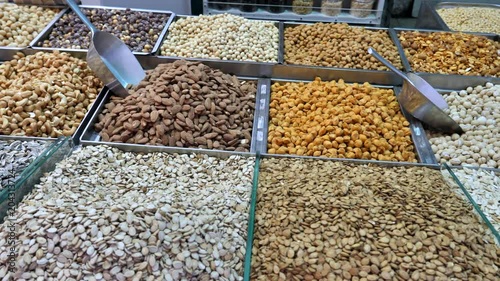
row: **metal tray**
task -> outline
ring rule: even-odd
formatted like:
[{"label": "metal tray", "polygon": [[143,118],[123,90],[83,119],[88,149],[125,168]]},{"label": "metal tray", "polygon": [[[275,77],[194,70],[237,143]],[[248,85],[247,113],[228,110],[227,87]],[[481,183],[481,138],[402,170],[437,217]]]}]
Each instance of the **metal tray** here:
[{"label": "metal tray", "polygon": [[[94,145],[103,144],[113,146],[127,151],[142,152],[149,152],[168,151],[178,153],[184,152],[187,153],[202,153],[209,154],[212,150],[215,154],[210,154],[215,156],[222,152],[228,152],[223,150],[191,148],[187,148],[164,146],[160,146],[124,143],[106,142],[102,141],[99,133],[95,131],[94,127],[98,120],[99,114],[103,111],[105,106],[108,102],[112,94],[107,88],[104,88],[99,95],[103,97],[102,98],[96,108],[93,108],[92,115],[86,124],[79,141],[83,145]],[[255,108],[251,140],[250,149],[249,153],[254,154],[257,146],[257,123],[259,119],[259,113],[258,109],[261,107],[260,100],[257,98],[261,95],[260,91],[263,80],[261,79],[238,77],[241,80],[257,80],[256,104]],[[235,154],[237,152],[229,152]]]},{"label": "metal tray", "polygon": [[[304,79],[311,80],[315,77],[320,77],[325,80],[336,80],[341,78],[349,82],[364,81],[381,85],[402,85],[403,79],[391,71],[370,70],[350,68],[345,68],[318,66],[286,63],[284,60],[285,49],[284,42],[284,33],[286,28],[299,26],[300,25],[310,25],[314,23],[284,22],[283,25],[283,30],[280,34],[280,52],[282,55],[280,65],[276,67],[272,77],[280,79],[295,79],[299,80]],[[390,33],[388,28],[376,27],[354,26],[350,27],[360,28],[364,28],[368,30],[385,30],[391,38],[395,46],[398,47],[396,38]],[[401,53],[400,51],[399,53],[402,61]],[[403,63],[403,68],[405,67]]]},{"label": "metal tray", "polygon": [[[48,38],[54,27],[55,23],[59,20],[66,14],[71,12],[71,9],[66,9],[60,13],[56,19],[55,19],[31,42],[30,47],[36,50],[59,50],[67,52],[82,52],[86,55],[88,49],[72,49],[60,48],[40,47],[36,45],[42,42]],[[168,14],[169,16],[162,31],[159,36],[151,52],[132,52],[136,55],[148,55],[155,54],[161,46],[164,37],[172,21],[175,16],[175,12],[158,10],[136,9],[130,9],[131,11],[142,12],[150,12],[162,14]],[[126,8],[116,7],[108,7],[85,5],[80,5],[81,8],[95,9],[118,10],[126,10]]]},{"label": "metal tray", "polygon": [[[160,46],[155,54],[156,55],[161,58],[176,59],[183,59],[190,60],[192,59],[200,61],[206,61],[219,62],[232,65],[252,65],[256,68],[260,66],[261,69],[268,70],[269,73],[271,68],[272,70],[272,66],[280,62],[283,57],[283,53],[281,53],[282,47],[281,45],[283,44],[282,40],[279,40],[278,51],[278,55],[277,62],[265,62],[245,61],[229,60],[225,60],[205,58],[190,58],[170,56],[165,56],[161,54],[161,46],[168,37],[168,30],[165,35],[162,39]],[[249,19],[255,21],[265,21],[273,23],[279,30],[280,35],[283,29],[281,22],[269,20],[257,20]],[[180,15],[175,15],[175,17],[172,21],[170,25],[176,21],[180,19],[191,18],[197,17],[198,16]]]},{"label": "metal tray", "polygon": [[[500,76],[496,77],[490,76],[477,76],[453,74],[445,74],[421,72],[415,72],[417,74],[424,79],[435,88],[442,89],[449,89],[458,90],[466,88],[471,85],[476,85],[485,84],[488,82],[495,84],[500,84]],[[407,57],[404,53],[404,49],[402,46],[398,36],[403,31],[415,31],[425,33],[437,33],[441,32],[454,33],[459,33],[461,32],[449,31],[440,31],[425,29],[394,28],[389,30],[397,40],[396,45],[401,52],[400,53],[406,72],[414,72],[411,66]],[[500,42],[500,35],[485,33],[468,33],[474,35],[487,37],[489,39]]]},{"label": "metal tray", "polygon": [[[437,162],[427,139],[421,123],[410,115],[400,106],[402,113],[410,124],[411,137],[415,150],[417,158],[420,163],[431,164],[437,164]],[[267,110],[264,116],[262,114],[262,133],[263,131],[262,142],[260,148],[260,152],[267,155],[267,144],[269,128],[269,109],[271,93],[271,86],[268,89],[268,94],[263,97],[266,105],[265,109]],[[359,161],[356,159],[349,159],[325,157],[303,156],[291,155],[291,157],[296,157],[316,159],[330,159],[352,161]],[[371,85],[380,88],[393,89],[396,96],[398,96],[402,88],[380,85]],[[294,80],[277,80],[273,79],[270,84],[276,83],[293,82],[310,82],[312,81]],[[382,162],[393,162],[391,161],[369,160],[377,163]],[[417,164],[412,162],[401,162],[393,161],[396,163],[400,163]],[[282,155],[280,154],[271,154],[274,155]],[[361,161],[367,161],[365,160],[358,160]]]},{"label": "metal tray", "polygon": [[[92,104],[91,108],[87,111],[82,120],[80,124],[77,128],[72,136],[73,141],[77,144],[83,132],[86,125],[90,120],[92,114],[97,108],[99,104],[103,97],[102,93],[101,95],[102,89],[96,97],[95,101]],[[57,139],[48,137],[47,138],[39,137],[20,136],[12,135],[4,135],[0,134],[0,139],[8,139],[31,140],[49,140],[54,141]],[[26,55],[32,55],[40,51],[29,49],[22,49],[15,52],[9,52],[9,55],[3,56],[7,60],[12,60],[14,56],[19,52],[23,53]],[[85,53],[80,52],[76,53],[72,52],[66,52],[71,55],[78,58],[85,60]],[[52,52],[55,50],[50,50],[47,52]],[[0,55],[1,53],[1,47],[0,49]]]},{"label": "metal tray", "polygon": [[[441,17],[437,11],[437,10],[442,9],[453,8],[457,8],[461,7],[466,8],[470,8],[474,7],[481,8],[486,8],[497,9],[500,16],[500,4],[494,4],[478,3],[456,2],[442,2],[437,4],[436,4],[433,10],[433,14],[434,12],[439,25],[444,29],[442,30],[452,31],[446,23]],[[463,31],[466,33],[475,33],[473,32]]]}]

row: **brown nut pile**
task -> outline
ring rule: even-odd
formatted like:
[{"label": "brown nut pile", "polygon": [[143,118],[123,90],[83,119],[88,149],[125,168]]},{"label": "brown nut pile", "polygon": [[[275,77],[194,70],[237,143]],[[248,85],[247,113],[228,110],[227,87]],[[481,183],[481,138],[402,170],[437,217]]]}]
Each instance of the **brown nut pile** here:
[{"label": "brown nut pile", "polygon": [[[124,42],[132,51],[141,52],[151,52],[168,20],[169,15],[164,13],[143,12],[127,10],[105,9],[82,9],[85,14],[97,28],[99,30],[111,33]],[[55,23],[54,27],[50,34],[48,39],[37,43],[41,47],[83,49],[88,49],[91,41],[91,33],[87,26],[71,11],[65,15]]]},{"label": "brown nut pile", "polygon": [[386,58],[398,68],[402,70],[402,63],[397,49],[386,30],[371,30],[359,27],[352,27],[346,24],[322,23],[307,25],[299,25],[295,27],[287,27],[284,34],[285,42],[285,62],[291,64],[298,64],[331,67],[364,69],[377,70],[389,70],[384,65],[372,56],[368,54],[368,48],[371,47]]},{"label": "brown nut pile", "polygon": [[414,71],[445,74],[475,75],[484,76],[499,76],[500,72],[500,42],[494,41],[482,36],[460,33],[403,31],[398,35],[410,64]]},{"label": "brown nut pile", "polygon": [[38,137],[50,137],[71,136],[75,131],[96,98],[98,93],[103,86],[102,82],[93,74],[85,61],[73,57],[67,53],[56,52],[52,53],[39,52],[34,55],[25,56],[21,54],[16,55],[15,59],[0,65],[0,134],[9,135],[22,135]]},{"label": "brown nut pile", "polygon": [[345,84],[343,80],[327,82],[322,82],[318,77],[315,81],[308,83],[288,83],[282,84],[276,83],[272,85],[271,94],[268,142],[268,153],[289,154],[332,157],[416,162],[409,124],[401,112],[399,105],[392,90],[376,88],[367,83],[361,84]]},{"label": "brown nut pile", "polygon": [[173,63],[159,65],[153,70],[148,71],[145,80],[132,90],[127,98],[113,97],[99,117],[99,122],[95,127],[104,141],[142,144],[215,149],[238,151],[249,151],[251,138],[255,105],[256,86],[254,82],[240,81],[237,77],[225,74],[200,63],[181,60]]},{"label": "brown nut pile", "polygon": [[347,164],[330,161],[313,161],[301,159],[264,159],[261,164],[252,257],[252,280],[315,280],[319,281],[334,280],[499,280],[500,251],[487,227],[474,213],[471,205],[456,195],[443,179],[439,171],[418,167],[387,167]]}]

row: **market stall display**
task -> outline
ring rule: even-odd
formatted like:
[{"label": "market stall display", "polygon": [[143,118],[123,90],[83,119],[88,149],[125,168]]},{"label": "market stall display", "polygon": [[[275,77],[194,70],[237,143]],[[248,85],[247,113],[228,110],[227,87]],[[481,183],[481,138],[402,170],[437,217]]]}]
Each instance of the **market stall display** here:
[{"label": "market stall display", "polygon": [[15,183],[19,176],[23,171],[26,168],[46,149],[51,142],[40,140],[32,140],[28,141],[16,140],[4,140],[0,139],[0,192],[6,186],[10,185]]},{"label": "market stall display", "polygon": [[285,26],[284,37],[284,58],[286,64],[293,64],[343,68],[381,70],[388,70],[388,68],[370,55],[367,51],[370,46],[381,54],[399,69],[403,68],[401,60],[396,46],[389,35],[388,31],[384,29],[370,29],[362,27],[350,26],[346,24],[322,23],[314,24],[292,24]]},{"label": "market stall display", "polygon": [[99,122],[94,126],[104,141],[154,145],[158,145],[239,151],[250,151],[251,140],[255,107],[256,85],[253,81],[240,81],[237,77],[225,74],[220,71],[196,62],[187,62],[183,60],[168,64],[160,64],[153,70],[148,71],[145,79],[136,87],[130,91],[130,96],[125,98],[113,97],[105,106],[99,117]]},{"label": "market stall display", "polygon": [[500,73],[500,54],[497,52],[500,48],[500,42],[478,35],[462,33],[420,31],[400,31],[398,35],[406,57],[412,69],[417,72],[421,72],[445,74],[452,74],[499,77]]},{"label": "market stall display", "polygon": [[[153,278],[167,280],[195,279],[200,280],[216,280],[220,277],[229,280],[242,280],[243,264],[247,234],[248,211],[253,172],[254,159],[235,156],[224,158],[209,157],[205,155],[181,155],[162,153],[131,153],[104,146],[90,146],[78,150],[57,165],[54,171],[44,176],[42,180],[17,208],[16,241],[23,241],[16,244],[16,273],[3,273],[17,280],[34,278],[57,279],[67,278],[101,280],[124,280],[128,279],[149,280]],[[11,246],[6,244],[9,222],[0,225],[0,251],[6,254]],[[7,268],[8,259],[0,258],[1,268]]]},{"label": "market stall display", "polygon": [[360,165],[328,161],[284,159],[262,159],[255,219],[255,231],[253,245],[252,280],[350,280],[355,277],[370,280],[475,279],[494,280],[498,275],[498,249],[488,229],[472,211],[471,205],[455,194],[444,181],[439,171],[421,167],[383,167],[375,165]]},{"label": "market stall display", "polygon": [[343,80],[326,82],[317,79],[308,83],[273,83],[271,90],[268,142],[268,154],[290,154],[310,156],[322,156],[338,158],[372,159],[377,160],[416,162],[415,148],[412,141],[409,123],[403,115],[392,89],[377,88],[367,83],[361,84],[346,84]]},{"label": "market stall display", "polygon": [[453,7],[438,7],[437,13],[451,30],[467,32],[492,33],[500,34],[500,6],[480,7],[482,6],[457,6]]},{"label": "market stall display", "polygon": [[[81,8],[84,13],[98,29],[112,34],[124,42],[132,51],[147,54],[155,52],[159,45],[163,31],[166,31],[171,13],[163,11],[152,11],[132,9],[87,8]],[[91,41],[91,33],[89,29],[72,10],[68,10],[64,15],[51,26],[49,31],[35,43],[34,47],[73,49],[88,49]]]},{"label": "market stall display", "polygon": [[171,25],[165,40],[161,48],[161,55],[166,56],[201,58],[210,58],[222,60],[249,61],[262,62],[278,62],[279,30],[275,23],[267,21],[248,20],[242,17],[226,14],[220,15],[177,18]]},{"label": "market stall display", "polygon": [[461,135],[457,134],[447,135],[429,130],[428,129],[427,134],[438,163],[448,163],[452,165],[475,165],[483,167],[500,168],[500,129],[498,125],[500,124],[500,85],[495,85],[490,82],[485,85],[480,85],[459,91],[454,91],[443,94],[450,107],[444,111],[460,124],[465,133]]},{"label": "market stall display", "polygon": [[59,11],[58,9],[48,8],[44,8],[36,6],[28,6],[5,3],[0,3],[0,46],[19,47],[25,47],[29,45],[45,27],[49,22],[53,20]]},{"label": "market stall display", "polygon": [[21,53],[15,56],[15,59],[0,65],[0,116],[2,123],[0,130],[1,135],[16,135],[40,137],[50,137],[69,136],[73,135],[96,98],[98,93],[103,86],[101,81],[95,77],[85,61],[71,56],[70,54],[56,51],[52,53],[38,52],[34,55],[25,56]]}]

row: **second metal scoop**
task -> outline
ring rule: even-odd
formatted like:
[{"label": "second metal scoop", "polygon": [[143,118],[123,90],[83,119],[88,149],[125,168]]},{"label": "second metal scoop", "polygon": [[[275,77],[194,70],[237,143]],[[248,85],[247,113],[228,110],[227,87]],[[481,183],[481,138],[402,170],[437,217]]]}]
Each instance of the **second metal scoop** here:
[{"label": "second metal scoop", "polygon": [[413,116],[437,130],[447,133],[463,133],[463,129],[452,118],[442,111],[442,109],[448,108],[448,104],[440,94],[428,83],[424,79],[413,73],[404,73],[398,69],[374,50],[370,47],[367,52],[373,56],[393,71],[404,79],[402,91],[398,98],[398,100],[405,110],[409,112]]},{"label": "second metal scoop", "polygon": [[128,95],[128,88],[141,82],[145,77],[145,73],[141,65],[126,44],[110,33],[99,31],[90,21],[80,9],[76,3],[72,0],[66,0],[67,3],[83,22],[88,26],[92,33],[92,40],[87,55],[87,64],[94,72],[106,85],[112,92],[120,96],[124,97]]}]

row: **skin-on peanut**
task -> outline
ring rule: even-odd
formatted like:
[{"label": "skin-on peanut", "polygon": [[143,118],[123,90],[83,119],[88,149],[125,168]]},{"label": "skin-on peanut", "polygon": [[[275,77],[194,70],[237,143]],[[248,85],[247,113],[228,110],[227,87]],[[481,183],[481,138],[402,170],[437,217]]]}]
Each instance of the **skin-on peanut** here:
[{"label": "skin-on peanut", "polygon": [[289,83],[272,85],[268,141],[268,152],[272,154],[293,154],[300,155],[396,161],[416,161],[408,122],[401,113],[399,105],[392,90],[376,88],[367,83],[361,85],[356,83],[351,85],[345,84],[343,80],[327,82],[322,82],[318,77],[315,81],[308,83]]},{"label": "skin-on peanut", "polygon": [[412,68],[414,71],[434,73],[487,76],[500,76],[500,55],[497,50],[500,50],[500,43],[489,39],[487,37],[461,33],[437,32],[404,31],[399,34],[399,38]]},{"label": "skin-on peanut", "polygon": [[49,137],[72,136],[92,104],[103,85],[101,81],[95,77],[85,61],[73,57],[67,53],[56,52],[52,53],[39,52],[34,55],[25,56],[21,53],[15,56],[15,59],[0,65],[0,134],[9,135],[21,135],[39,137]]},{"label": "skin-on peanut", "polygon": [[367,51],[370,46],[381,54],[398,68],[402,70],[402,63],[397,48],[391,39],[387,31],[383,30],[370,30],[359,27],[352,27],[346,24],[322,23],[317,23],[310,25],[300,25],[293,27],[286,27],[284,36],[285,43],[285,62],[291,64],[298,64],[331,67],[364,69],[377,70],[389,70],[383,64],[371,56]]}]

